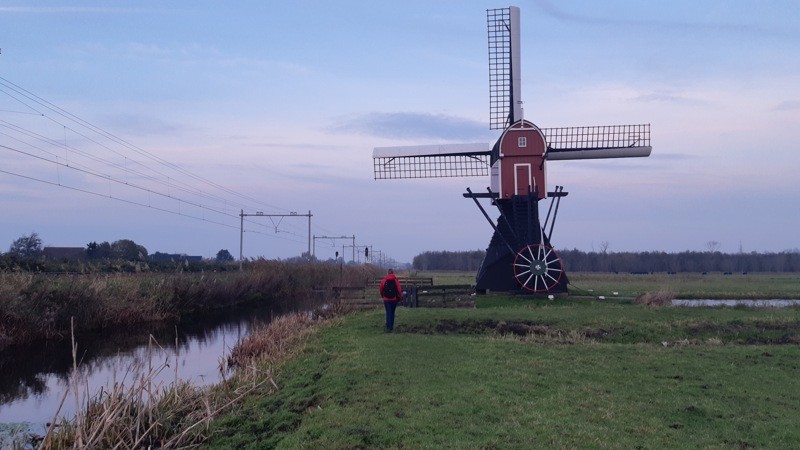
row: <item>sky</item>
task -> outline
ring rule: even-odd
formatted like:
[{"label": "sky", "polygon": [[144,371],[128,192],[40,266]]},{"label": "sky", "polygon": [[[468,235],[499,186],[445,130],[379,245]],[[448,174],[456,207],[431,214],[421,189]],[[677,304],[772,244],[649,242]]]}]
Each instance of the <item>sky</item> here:
[{"label": "sky", "polygon": [[[462,197],[467,187],[482,192],[489,183],[487,178],[373,180],[372,148],[383,146],[495,141],[501,132],[489,129],[486,9],[510,6],[496,1],[437,0],[371,1],[10,1],[0,0],[0,252],[20,236],[37,232],[46,246],[80,247],[88,243],[132,239],[149,251],[214,257],[221,248],[239,257],[241,213],[265,215],[244,217],[243,256],[287,259],[308,250],[308,212],[314,253],[323,260],[340,251],[352,258],[352,241],[403,263],[425,250],[485,250],[493,230],[473,202]],[[559,1],[521,1],[522,93],[526,118],[541,127],[650,123],[653,151],[649,158],[552,162],[547,165],[549,189],[561,184],[569,194],[561,203],[551,242],[560,249],[627,251],[704,251],[715,241],[722,252],[776,252],[799,249],[800,159],[800,3],[793,0]]]}]

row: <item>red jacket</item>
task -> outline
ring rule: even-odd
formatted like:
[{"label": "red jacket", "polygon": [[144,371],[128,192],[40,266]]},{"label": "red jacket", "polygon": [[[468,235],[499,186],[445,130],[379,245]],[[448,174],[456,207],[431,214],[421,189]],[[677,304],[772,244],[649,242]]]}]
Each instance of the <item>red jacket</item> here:
[{"label": "red jacket", "polygon": [[[402,288],[400,282],[394,274],[387,274],[387,276],[383,278],[381,282],[379,287],[379,291],[384,301],[398,301],[402,300]],[[397,292],[397,298],[391,298],[385,297],[383,293],[384,291],[384,287],[387,282],[393,282],[396,284]]]}]

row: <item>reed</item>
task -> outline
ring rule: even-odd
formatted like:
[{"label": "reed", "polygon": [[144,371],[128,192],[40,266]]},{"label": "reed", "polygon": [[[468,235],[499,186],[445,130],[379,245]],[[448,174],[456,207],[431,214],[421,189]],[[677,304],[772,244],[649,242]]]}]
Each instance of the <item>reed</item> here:
[{"label": "reed", "polygon": [[636,304],[653,307],[667,306],[671,305],[672,300],[675,298],[675,294],[671,290],[665,289],[653,292],[646,292],[637,296],[634,300]]},{"label": "reed", "polygon": [[133,325],[154,321],[176,321],[189,314],[200,313],[242,304],[258,304],[280,309],[306,303],[325,294],[332,286],[364,284],[382,272],[373,266],[339,266],[323,264],[294,264],[275,261],[259,260],[247,263],[244,271],[185,273],[169,273],[62,275],[0,272],[0,347],[40,339],[67,338],[70,332],[70,319],[74,317],[78,332]]}]

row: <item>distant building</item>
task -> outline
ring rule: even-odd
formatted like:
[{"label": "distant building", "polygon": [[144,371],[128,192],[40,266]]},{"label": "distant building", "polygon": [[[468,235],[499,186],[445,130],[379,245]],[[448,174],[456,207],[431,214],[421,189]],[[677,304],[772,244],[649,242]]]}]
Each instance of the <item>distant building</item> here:
[{"label": "distant building", "polygon": [[168,262],[173,261],[177,262],[179,261],[198,262],[202,261],[202,256],[192,256],[185,254],[170,254],[158,252],[154,252],[156,253],[149,255],[149,260],[155,262]]},{"label": "distant building", "polygon": [[79,260],[85,260],[87,257],[84,247],[44,247],[42,251],[44,257],[53,260],[66,260],[70,261]]}]

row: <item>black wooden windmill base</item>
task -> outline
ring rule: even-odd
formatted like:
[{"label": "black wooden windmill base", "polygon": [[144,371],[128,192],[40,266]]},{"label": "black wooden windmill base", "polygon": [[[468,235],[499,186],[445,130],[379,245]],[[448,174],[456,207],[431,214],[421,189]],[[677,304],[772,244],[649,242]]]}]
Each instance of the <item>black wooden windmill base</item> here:
[{"label": "black wooden windmill base", "polygon": [[[512,292],[529,295],[567,293],[568,279],[562,261],[556,250],[552,248],[549,238],[540,221],[538,207],[538,197],[534,192],[527,195],[516,195],[509,199],[493,199],[493,204],[498,208],[500,215],[495,225],[477,199],[496,197],[492,194],[475,194],[468,189],[464,196],[473,199],[494,229],[486,254],[476,277],[476,291],[482,294],[488,291]],[[552,200],[559,199],[567,193],[559,191],[551,193]],[[553,201],[546,222],[550,219],[549,215],[553,210]],[[557,212],[558,203],[555,203]]]}]

